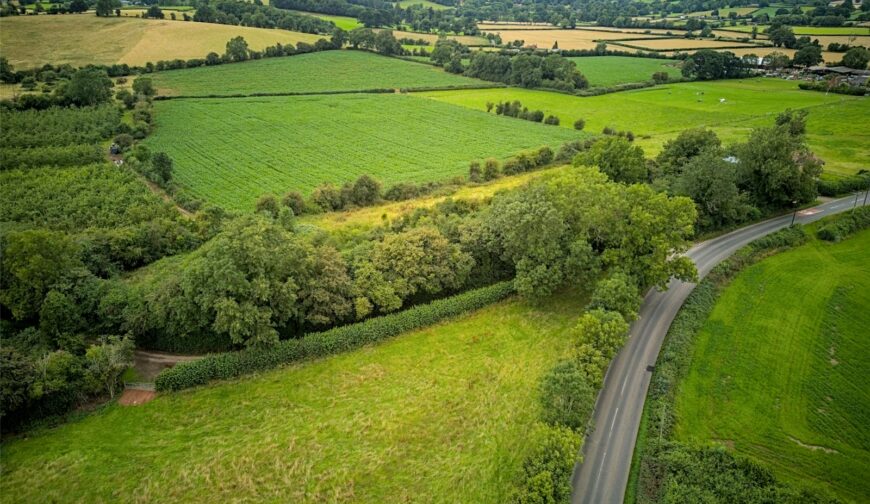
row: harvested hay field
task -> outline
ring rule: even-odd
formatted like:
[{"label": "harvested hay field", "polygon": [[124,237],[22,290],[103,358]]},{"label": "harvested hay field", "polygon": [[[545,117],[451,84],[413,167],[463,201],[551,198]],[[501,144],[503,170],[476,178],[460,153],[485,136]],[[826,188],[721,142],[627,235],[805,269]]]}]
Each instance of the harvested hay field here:
[{"label": "harvested hay field", "polygon": [[253,50],[279,43],[316,42],[322,36],[275,29],[267,29],[227,25],[133,18],[101,18],[91,15],[47,16],[21,16],[0,18],[0,51],[14,67],[29,68],[48,63],[58,64],[67,63],[74,65],[126,63],[137,65],[160,60],[201,58],[211,51],[223,53],[228,40],[236,36],[243,36]]},{"label": "harvested hay field", "polygon": [[[668,38],[668,39],[657,38],[649,40],[635,40],[626,43],[629,45],[655,51],[668,50],[697,49],[705,48],[716,49],[732,47],[741,44],[730,41],[719,41],[707,39]],[[746,44],[746,47],[756,48],[757,46]]]},{"label": "harvested hay field", "polygon": [[560,49],[594,49],[599,41],[630,38],[656,38],[656,35],[632,33],[597,31],[577,29],[573,30],[496,30],[501,36],[504,42],[508,42],[516,40],[523,40],[526,46],[535,46],[543,48],[551,48],[557,41]]}]

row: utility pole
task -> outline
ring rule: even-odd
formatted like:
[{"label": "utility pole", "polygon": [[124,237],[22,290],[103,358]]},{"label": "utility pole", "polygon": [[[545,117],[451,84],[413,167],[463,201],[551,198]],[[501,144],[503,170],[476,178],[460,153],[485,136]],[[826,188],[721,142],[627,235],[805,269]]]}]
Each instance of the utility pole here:
[{"label": "utility pole", "polygon": [[793,215],[792,221],[791,222],[790,227],[793,227],[795,223],[796,216],[798,209],[796,205],[797,205],[797,201],[792,201],[792,204],[795,205],[795,209]]}]

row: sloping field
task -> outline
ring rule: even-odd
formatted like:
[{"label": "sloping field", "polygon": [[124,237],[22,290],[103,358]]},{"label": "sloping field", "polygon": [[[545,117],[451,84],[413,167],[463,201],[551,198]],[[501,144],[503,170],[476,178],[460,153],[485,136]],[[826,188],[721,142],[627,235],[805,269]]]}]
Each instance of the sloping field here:
[{"label": "sloping field", "polygon": [[[850,35],[848,34],[870,36],[870,27],[863,26],[841,27],[826,27],[804,26],[794,26],[792,29],[796,35]],[[751,32],[753,26],[749,25],[739,25],[737,26],[730,26],[726,29],[736,31]],[[766,25],[758,25],[759,33],[766,30],[770,27]]]},{"label": "sloping field", "polygon": [[337,27],[343,30],[348,31],[364,26],[358,19],[348,16],[332,15],[320,13],[287,9],[288,11],[310,16],[333,22]]},{"label": "sloping field", "polygon": [[228,40],[236,36],[243,36],[253,50],[279,43],[316,42],[321,36],[287,31],[205,23],[129,18],[99,18],[90,13],[81,15],[29,16],[0,17],[0,51],[14,67],[28,68],[48,63],[69,63],[75,65],[125,63],[139,65],[160,60],[201,58],[211,51],[223,54]]},{"label": "sloping field", "polygon": [[593,57],[578,57],[570,58],[589,81],[591,87],[608,86],[619,84],[650,81],[653,73],[662,71],[667,72],[670,77],[681,77],[681,71],[679,67],[680,62],[671,60],[614,56],[597,56]]},{"label": "sloping field", "polygon": [[595,49],[598,40],[608,40],[632,38],[655,38],[656,35],[639,34],[635,33],[628,34],[616,31],[598,31],[577,29],[571,30],[510,30],[495,29],[490,31],[500,34],[504,43],[520,40],[524,41],[526,46],[534,45],[540,48],[552,48],[557,41],[560,49]]},{"label": "sloping field", "polygon": [[531,429],[538,416],[537,384],[542,374],[567,352],[571,341],[566,337],[585,301],[565,295],[537,308],[511,299],[448,322],[399,336],[380,345],[223,384],[162,396],[139,407],[110,406],[81,420],[4,444],[2,489],[5,503],[57,501],[86,502],[366,502],[508,502],[510,485],[535,439]]},{"label": "sloping field", "polygon": [[798,90],[796,82],[774,79],[747,79],[710,82],[683,83],[585,98],[541,91],[513,89],[469,90],[419,93],[426,97],[483,111],[488,101],[520,100],[523,105],[560,116],[562,127],[570,128],[577,118],[586,119],[586,131],[599,134],[605,126],[634,131],[638,144],[654,155],[665,142],[686,128],[709,127],[716,131],[725,142],[744,140],[752,127],[771,125],[776,114],[788,108],[808,108],[810,112],[808,123],[809,144],[826,162],[826,170],[842,173],[852,173],[867,166],[870,155],[870,134],[867,129],[854,126],[866,123],[866,117],[870,116],[870,99]]},{"label": "sloping field", "polygon": [[[696,39],[674,38],[671,39],[633,40],[625,43],[632,46],[654,51],[671,50],[681,50],[691,48],[696,49],[707,48],[714,49],[734,47],[742,44],[731,41],[721,41],[706,39]],[[747,45],[747,47],[756,47],[751,45]]]},{"label": "sloping field", "polygon": [[567,129],[498,116],[412,96],[395,94],[348,94],[342,95],[232,99],[187,99],[156,102],[157,129],[145,142],[151,149],[167,151],[175,162],[175,177],[196,196],[231,209],[250,210],[257,198],[270,191],[280,194],[292,189],[308,192],[323,182],[338,184],[355,180],[360,174],[370,174],[389,186],[397,182],[425,182],[466,174],[469,161],[490,156],[504,158],[526,149],[549,145],[554,147],[581,134]]},{"label": "sloping field", "polygon": [[295,56],[266,59],[235,64],[170,71],[154,74],[153,78],[160,94],[171,95],[199,96],[213,94],[248,94],[258,92],[312,92],[445,86],[468,86],[489,84],[483,81],[448,73],[436,67],[378,55],[362,51],[343,50],[312,53]]},{"label": "sloping field", "polygon": [[[396,30],[392,30],[393,34],[397,39],[404,38],[408,38],[417,40],[422,39],[427,41],[433,46],[439,38],[439,35],[434,33],[424,33]],[[462,44],[472,46],[489,45],[489,43],[484,37],[459,35],[448,35],[446,38],[455,40]]]},{"label": "sloping field", "polygon": [[865,231],[836,245],[817,241],[766,260],[745,270],[727,287],[696,339],[689,372],[681,383],[675,400],[676,438],[685,442],[726,444],[734,450],[770,465],[777,473],[797,483],[831,491],[850,502],[870,501],[870,481],[866,478],[870,462],[870,436],[866,427],[870,421],[870,393],[865,383],[870,370],[870,309],[870,263],[867,251],[870,246],[870,231]]},{"label": "sloping field", "polygon": [[[725,49],[723,50],[733,53],[737,56],[741,57],[745,55],[752,54],[759,56],[765,56],[775,52],[786,54],[789,58],[793,58],[797,50],[793,49],[771,47],[747,47],[743,48],[735,48]],[[842,60],[843,53],[839,53],[823,51],[822,56],[825,63],[833,63]],[[691,54],[695,52],[694,50],[683,50],[679,52],[687,54]],[[663,54],[673,55],[677,52],[664,52]]]}]

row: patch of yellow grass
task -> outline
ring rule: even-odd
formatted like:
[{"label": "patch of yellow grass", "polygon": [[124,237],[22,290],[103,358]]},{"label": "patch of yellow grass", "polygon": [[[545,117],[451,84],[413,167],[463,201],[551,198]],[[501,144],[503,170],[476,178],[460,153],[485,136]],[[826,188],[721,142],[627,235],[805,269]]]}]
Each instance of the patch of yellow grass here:
[{"label": "patch of yellow grass", "polygon": [[239,35],[244,37],[252,49],[260,49],[279,42],[283,44],[304,41],[312,44],[322,36],[279,30],[166,20],[151,20],[128,17],[99,18],[90,14],[55,16],[21,16],[0,18],[0,51],[16,67],[27,68],[49,63],[69,63],[74,65],[126,63],[137,65],[160,60],[202,58],[209,52],[224,53],[227,40]]},{"label": "patch of yellow grass", "polygon": [[523,40],[526,46],[534,45],[543,48],[551,48],[557,41],[560,49],[594,49],[599,40],[609,40],[631,38],[655,38],[654,34],[628,33],[616,31],[599,31],[575,29],[571,30],[529,30],[489,30],[501,35],[503,41],[508,42],[516,40]]},{"label": "patch of yellow grass", "polygon": [[691,48],[695,49],[702,48],[709,48],[713,49],[729,47],[736,45],[734,41],[719,41],[707,39],[690,39],[679,38],[675,39],[657,39],[634,41],[628,42],[630,45],[653,50],[658,50]]}]

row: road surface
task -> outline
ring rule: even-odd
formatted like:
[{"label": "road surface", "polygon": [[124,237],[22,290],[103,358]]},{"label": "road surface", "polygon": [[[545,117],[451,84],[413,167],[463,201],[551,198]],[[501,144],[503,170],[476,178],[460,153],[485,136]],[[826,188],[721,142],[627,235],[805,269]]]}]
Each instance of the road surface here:
[{"label": "road surface", "polygon": [[[638,320],[632,325],[628,342],[614,359],[608,371],[593,414],[594,430],[588,434],[583,449],[584,461],[575,467],[572,482],[573,490],[572,504],[617,504],[623,501],[637,435],[651,374],[664,338],[673,319],[695,284],[672,280],[667,291],[660,292],[653,289],[647,293],[642,304]],[[740,229],[730,233],[695,245],[686,254],[695,262],[700,277],[704,276],[715,266],[751,241],[790,225],[793,215],[789,214]],[[864,204],[866,194],[861,192],[857,200],[854,195],[829,202],[797,213],[796,222],[805,224]]]}]

